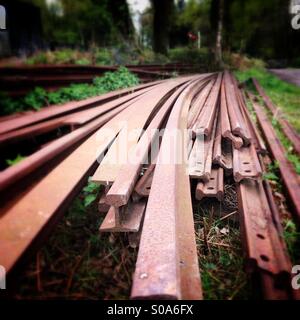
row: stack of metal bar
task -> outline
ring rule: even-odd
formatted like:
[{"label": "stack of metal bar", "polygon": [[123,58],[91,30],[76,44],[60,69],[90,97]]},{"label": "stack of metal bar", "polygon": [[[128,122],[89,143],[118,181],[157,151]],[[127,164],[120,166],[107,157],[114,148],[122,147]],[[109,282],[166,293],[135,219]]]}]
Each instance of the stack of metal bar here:
[{"label": "stack of metal bar", "polygon": [[[234,180],[237,187],[241,225],[249,270],[260,274],[266,297],[287,298],[291,296],[290,279],[291,266],[282,237],[279,215],[268,183],[261,178],[264,168],[263,156],[268,152],[248,110],[246,95],[229,72],[188,76],[145,84],[131,89],[126,89],[78,102],[46,108],[38,112],[17,116],[0,122],[0,147],[5,155],[9,147],[30,141],[38,146],[37,150],[15,166],[7,168],[0,173],[0,193],[4,200],[0,212],[0,262],[10,273],[18,264],[40,241],[52,228],[91,175],[93,181],[103,186],[98,206],[99,212],[106,215],[100,227],[100,232],[127,232],[140,248],[133,279],[132,298],[202,299],[202,293],[194,229],[192,199],[215,198],[221,202],[224,194],[224,178]],[[67,131],[56,139],[44,140],[39,137],[58,129]],[[300,216],[296,195],[300,188],[296,182],[291,193],[295,207],[296,216]],[[252,99],[259,121],[264,126],[259,104]],[[194,179],[197,184],[195,194],[191,194],[191,183]]]},{"label": "stack of metal bar", "polygon": [[[216,79],[212,79],[208,86],[208,92],[202,92],[198,98],[199,105],[193,105],[191,109],[191,119],[188,127],[192,130],[191,136],[193,137],[189,144],[189,160],[190,178],[199,180],[196,190],[196,198],[200,200],[205,197],[214,197],[221,201],[224,193],[224,171],[226,176],[233,175],[234,182],[239,182],[245,179],[257,179],[261,177],[262,172],[257,153],[265,153],[266,151],[264,144],[251,120],[250,116],[243,97],[238,89],[234,79],[227,71],[223,76],[220,73]],[[195,115],[193,108],[197,110],[197,114]]]}]

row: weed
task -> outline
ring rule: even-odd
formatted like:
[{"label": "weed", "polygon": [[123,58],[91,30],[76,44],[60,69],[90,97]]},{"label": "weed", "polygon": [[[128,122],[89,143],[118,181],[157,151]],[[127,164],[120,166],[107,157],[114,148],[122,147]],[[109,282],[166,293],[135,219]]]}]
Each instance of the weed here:
[{"label": "weed", "polygon": [[299,249],[300,239],[300,233],[297,229],[297,227],[295,223],[290,219],[286,219],[282,221],[283,227],[283,231],[284,239],[288,249],[291,258],[293,263],[299,263],[300,261],[300,257],[298,247]]},{"label": "weed", "polygon": [[84,201],[84,205],[85,207],[89,206],[97,199],[100,189],[102,189],[102,186],[91,181],[89,181],[87,186],[84,189],[83,187]]},{"label": "weed", "polygon": [[47,103],[46,102],[47,93],[43,88],[37,87],[33,90],[33,91],[26,95],[24,99],[24,103],[29,107],[31,107],[35,110],[38,110]]},{"label": "weed", "polygon": [[116,72],[107,72],[101,77],[97,77],[94,79],[93,84],[72,84],[68,87],[62,88],[54,92],[47,92],[42,88],[37,87],[23,98],[21,99],[13,99],[0,93],[0,105],[2,106],[1,110],[2,114],[10,114],[14,112],[27,110],[30,109],[39,110],[42,106],[56,104],[62,104],[74,100],[80,100],[106,93],[106,92],[119,89],[137,85],[139,81],[138,77],[128,71],[128,69],[124,67],[120,67]]},{"label": "weed", "polygon": [[16,158],[14,159],[7,159],[6,161],[7,165],[12,166],[20,162],[27,157],[24,157],[19,154],[18,154]]},{"label": "weed", "polygon": [[292,124],[297,131],[300,132],[300,111],[299,107],[300,103],[300,88],[292,84],[283,81],[263,68],[254,68],[241,71],[240,70],[235,72],[236,76],[240,82],[247,82],[248,78],[254,77],[257,79],[268,95],[274,103],[274,104],[278,106],[286,117],[288,121]]},{"label": "weed", "polygon": [[[289,119],[298,131],[300,130],[300,123],[299,119],[300,115],[299,107],[300,101],[300,88],[285,82],[263,69],[250,69],[243,71],[236,71],[235,74],[240,82],[245,82],[248,88],[250,83],[249,78],[253,77],[257,78],[260,83],[270,97],[282,110],[286,114],[288,118],[292,116],[295,119]],[[285,156],[293,165],[297,174],[300,174],[300,157],[293,153],[293,147],[291,143],[284,134],[277,118],[272,115],[269,110],[265,110],[267,113],[279,139],[284,147],[286,152]],[[250,105],[249,111],[254,115],[252,107]],[[259,96],[260,105],[264,105]],[[252,84],[250,88],[252,92],[253,90]],[[249,107],[249,103],[246,105]],[[298,125],[298,120],[299,122],[299,128]]]}]

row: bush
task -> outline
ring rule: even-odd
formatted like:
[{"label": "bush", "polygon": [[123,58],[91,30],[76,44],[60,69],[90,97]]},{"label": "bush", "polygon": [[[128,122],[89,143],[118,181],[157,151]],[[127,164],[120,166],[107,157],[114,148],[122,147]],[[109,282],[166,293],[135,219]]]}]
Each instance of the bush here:
[{"label": "bush", "polygon": [[211,60],[210,55],[208,49],[204,48],[199,49],[193,48],[181,47],[177,47],[179,48],[170,49],[169,54],[169,59],[173,62],[183,63],[200,64],[210,65],[211,64]]},{"label": "bush", "polygon": [[97,49],[95,53],[95,60],[96,64],[103,65],[109,65],[113,64],[113,60],[112,53],[107,49]]},{"label": "bush", "polygon": [[141,64],[165,64],[169,62],[169,58],[162,54],[158,54],[153,52],[154,51],[147,49],[145,49],[141,51],[138,58],[138,63]]},{"label": "bush", "polygon": [[106,72],[103,77],[97,77],[93,80],[93,84],[72,84],[68,87],[62,88],[54,92],[47,92],[42,88],[37,87],[22,99],[12,99],[3,94],[0,94],[0,98],[1,114],[12,114],[10,113],[32,109],[39,110],[43,105],[60,104],[65,103],[69,101],[86,99],[86,98],[102,94],[106,92],[133,86],[138,85],[139,81],[138,77],[128,71],[128,69],[124,67],[120,67],[116,72]]},{"label": "bush", "polygon": [[102,77],[96,77],[93,82],[94,86],[99,90],[110,91],[132,86],[137,85],[139,82],[138,78],[133,74],[129,72],[127,68],[123,67],[121,67],[115,72],[108,72]]},{"label": "bush", "polygon": [[254,69],[264,69],[266,65],[265,62],[259,59],[246,57],[247,56],[236,53],[224,52],[223,56],[224,62],[227,66],[236,70],[245,70],[253,68]]},{"label": "bush", "polygon": [[26,95],[24,99],[24,103],[29,107],[31,107],[36,110],[39,110],[42,106],[46,104],[46,101],[47,93],[43,88],[37,87],[33,90],[33,91]]},{"label": "bush", "polygon": [[69,49],[61,49],[59,50],[43,52],[40,52],[27,59],[27,64],[33,65],[38,64],[77,64],[86,65],[91,64],[91,60],[90,53],[88,52],[83,52],[75,50]]}]

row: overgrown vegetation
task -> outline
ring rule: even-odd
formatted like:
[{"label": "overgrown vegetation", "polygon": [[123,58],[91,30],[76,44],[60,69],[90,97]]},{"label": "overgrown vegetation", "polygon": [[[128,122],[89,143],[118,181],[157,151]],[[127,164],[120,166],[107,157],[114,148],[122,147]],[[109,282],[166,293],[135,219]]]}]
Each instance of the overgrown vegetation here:
[{"label": "overgrown vegetation", "polygon": [[69,86],[53,92],[48,92],[41,88],[37,87],[23,98],[19,99],[13,99],[4,95],[0,95],[1,114],[4,115],[32,109],[37,110],[46,105],[59,104],[74,100],[81,100],[86,98],[103,94],[107,92],[136,85],[139,83],[138,77],[133,74],[124,67],[120,67],[117,71],[104,73],[104,76],[95,78],[92,84],[72,84]]},{"label": "overgrown vegetation", "polygon": [[116,65],[133,64],[133,65],[141,63],[145,60],[150,63],[158,62],[156,57],[158,56],[152,53],[151,57],[147,49],[145,52],[137,49],[121,45],[112,48],[110,47],[93,47],[85,51],[81,50],[63,49],[59,49],[52,51],[38,52],[28,58],[25,62],[30,65],[41,64],[65,64],[88,65]]},{"label": "overgrown vegetation", "polygon": [[263,60],[249,57],[249,56],[237,53],[233,53],[228,51],[224,51],[223,56],[224,62],[227,67],[232,68],[235,70],[243,71],[247,71],[250,69],[255,69],[262,70],[266,67],[266,63]]},{"label": "overgrown vegetation", "polygon": [[178,47],[170,49],[168,55],[158,54],[149,49],[128,48],[123,46],[111,48],[93,48],[87,51],[83,51],[68,49],[61,49],[52,51],[38,52],[33,55],[24,62],[29,65],[44,64],[64,64],[87,65],[124,65],[153,64],[180,63],[203,64],[212,64],[211,54],[207,48],[203,48],[199,49],[191,47]]},{"label": "overgrown vegetation", "polygon": [[[271,74],[264,69],[252,68],[242,71],[236,71],[235,74],[240,82],[247,82],[252,77],[256,78],[264,89],[275,105],[279,107],[288,120],[299,133],[300,131],[300,111],[299,107],[300,103],[300,88],[281,80],[277,77]],[[267,109],[266,111],[269,116],[277,135],[286,151],[286,157],[293,165],[297,174],[300,174],[300,157],[293,152],[292,144],[291,143],[284,134],[280,125],[276,118],[273,117]],[[254,89],[250,85],[249,90]]]},{"label": "overgrown vegetation", "polygon": [[280,108],[287,119],[299,133],[300,131],[300,88],[294,85],[281,80],[277,77],[273,75],[266,70],[262,68],[253,68],[247,69],[242,68],[245,70],[239,70],[235,72],[235,74],[240,82],[248,81],[247,80],[252,77],[255,77],[259,82],[273,102]]},{"label": "overgrown vegetation", "polygon": [[205,65],[205,67],[207,67],[212,64],[211,55],[208,49],[206,48],[196,49],[198,48],[181,47],[177,47],[179,48],[174,48],[169,50],[168,56],[171,62],[185,63],[199,65]]},{"label": "overgrown vegetation", "polygon": [[300,242],[300,234],[295,223],[292,218],[291,213],[287,210],[287,206],[286,199],[283,193],[283,189],[282,180],[280,176],[279,167],[280,164],[276,161],[274,161],[269,163],[266,167],[266,171],[262,178],[268,180],[273,192],[274,198],[277,204],[277,208],[279,209],[280,216],[280,220],[282,225],[283,231],[283,236],[291,259],[294,264],[299,263],[300,259],[299,250],[298,250]]}]

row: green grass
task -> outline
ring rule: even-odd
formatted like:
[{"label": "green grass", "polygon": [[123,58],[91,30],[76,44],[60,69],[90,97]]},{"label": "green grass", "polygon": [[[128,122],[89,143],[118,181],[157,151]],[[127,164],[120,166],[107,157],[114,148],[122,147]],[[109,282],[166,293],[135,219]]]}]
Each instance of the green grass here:
[{"label": "green grass", "polygon": [[292,84],[290,84],[280,79],[266,70],[264,69],[253,68],[243,71],[236,71],[235,74],[239,81],[242,82],[247,81],[251,77],[255,77],[259,82],[264,89],[266,93],[271,99],[275,105],[276,105],[280,108],[287,119],[296,130],[300,133],[300,88]]},{"label": "green grass", "polygon": [[[255,92],[253,85],[249,80],[252,76],[256,78],[264,89],[266,93],[277,106],[279,106],[288,120],[299,133],[300,129],[300,88],[291,84],[285,82],[263,69],[254,68],[243,71],[236,71],[235,74],[240,82],[246,82],[248,89]],[[297,174],[300,174],[300,157],[293,152],[292,144],[284,134],[281,127],[276,118],[274,118],[270,111],[265,108],[265,109],[276,132],[277,137],[279,138],[286,151],[286,157],[293,165]],[[247,105],[252,115],[255,115],[252,108],[248,102]],[[262,106],[265,104],[259,99]]]},{"label": "green grass", "polygon": [[27,158],[19,154],[15,157],[17,158],[12,159],[8,159],[7,158],[6,163],[8,166],[12,166],[20,162],[24,159]]},{"label": "green grass", "polygon": [[285,218],[282,223],[283,227],[283,234],[285,242],[293,264],[299,264],[300,260],[299,246],[300,244],[300,233],[296,225],[290,218]]},{"label": "green grass", "polygon": [[70,86],[62,88],[53,92],[48,92],[43,89],[38,87],[31,91],[23,99],[13,99],[6,96],[2,93],[0,96],[0,103],[1,107],[0,114],[5,115],[31,109],[38,110],[47,105],[58,104],[62,104],[74,100],[80,100],[103,94],[107,92],[137,85],[139,83],[139,79],[126,68],[121,66],[116,72],[107,72],[101,77],[97,77],[94,79],[92,84],[71,84]]}]

